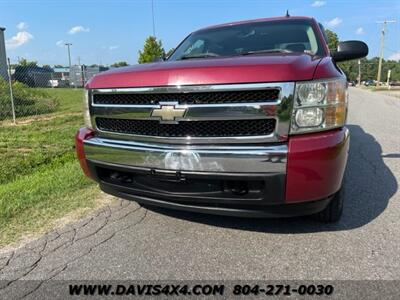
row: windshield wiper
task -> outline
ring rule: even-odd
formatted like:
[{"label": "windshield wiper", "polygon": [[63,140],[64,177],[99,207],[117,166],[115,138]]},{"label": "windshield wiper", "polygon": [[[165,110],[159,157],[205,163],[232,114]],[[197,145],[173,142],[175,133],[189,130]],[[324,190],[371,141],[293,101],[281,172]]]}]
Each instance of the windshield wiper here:
[{"label": "windshield wiper", "polygon": [[292,53],[294,52],[287,49],[265,49],[267,50],[250,51],[245,52],[237,54],[240,55],[251,55],[256,54],[273,53]]},{"label": "windshield wiper", "polygon": [[219,57],[219,55],[214,53],[200,53],[202,54],[190,55],[185,55],[179,58],[181,60],[191,59],[202,58]]}]

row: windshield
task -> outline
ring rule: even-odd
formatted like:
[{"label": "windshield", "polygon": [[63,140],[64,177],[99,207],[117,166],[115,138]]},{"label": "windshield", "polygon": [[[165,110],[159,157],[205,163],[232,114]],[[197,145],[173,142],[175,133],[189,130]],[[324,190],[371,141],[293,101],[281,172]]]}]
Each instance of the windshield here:
[{"label": "windshield", "polygon": [[168,60],[194,59],[214,57],[220,57],[240,55],[257,55],[276,52],[289,53],[306,53],[312,55],[322,55],[323,51],[313,29],[310,21],[306,20],[282,20],[278,21],[258,22],[227,26],[202,30],[195,32],[189,36],[182,42]]}]

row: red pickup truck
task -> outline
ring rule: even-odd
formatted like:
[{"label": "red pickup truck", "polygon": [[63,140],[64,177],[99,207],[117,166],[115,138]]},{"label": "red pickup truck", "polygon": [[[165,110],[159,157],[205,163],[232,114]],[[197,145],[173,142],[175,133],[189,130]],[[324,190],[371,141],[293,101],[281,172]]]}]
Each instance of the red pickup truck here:
[{"label": "red pickup truck", "polygon": [[363,57],[368,54],[368,45],[359,41],[340,42],[336,51],[330,53],[322,25],[309,17],[281,17],[238,22],[208,27],[192,33],[183,40],[169,57],[161,61],[112,70],[97,75],[88,82],[85,91],[85,111],[86,127],[79,130],[76,136],[76,150],[82,168],[85,174],[98,182],[104,192],[149,206],[158,206],[198,212],[253,217],[284,217],[304,215],[313,215],[316,219],[327,222],[337,221],[342,213],[343,201],[342,183],[348,154],[349,132],[345,127],[348,97],[346,76],[335,63],[341,61]]}]

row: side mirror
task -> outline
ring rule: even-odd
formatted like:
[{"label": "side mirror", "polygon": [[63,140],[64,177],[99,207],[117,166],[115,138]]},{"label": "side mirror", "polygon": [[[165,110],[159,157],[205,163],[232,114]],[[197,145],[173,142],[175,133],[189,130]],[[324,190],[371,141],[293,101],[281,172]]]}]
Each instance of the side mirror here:
[{"label": "side mirror", "polygon": [[337,62],[355,59],[366,57],[368,54],[368,47],[364,42],[360,41],[346,41],[342,42],[339,42],[338,46],[337,51],[333,52],[331,55],[334,61]]}]

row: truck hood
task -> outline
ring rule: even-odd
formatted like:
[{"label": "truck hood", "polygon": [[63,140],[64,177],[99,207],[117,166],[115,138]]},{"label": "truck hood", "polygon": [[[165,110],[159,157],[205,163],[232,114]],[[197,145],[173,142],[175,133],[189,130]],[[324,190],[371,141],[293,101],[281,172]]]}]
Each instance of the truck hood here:
[{"label": "truck hood", "polygon": [[152,63],[138,65],[116,69],[101,73],[92,78],[87,85],[88,88],[113,88],[134,87],[157,86],[194,85],[267,82],[277,82],[311,80],[312,79],[317,66],[321,59],[305,54],[275,54],[271,55],[262,55],[222,58],[198,59]]}]

